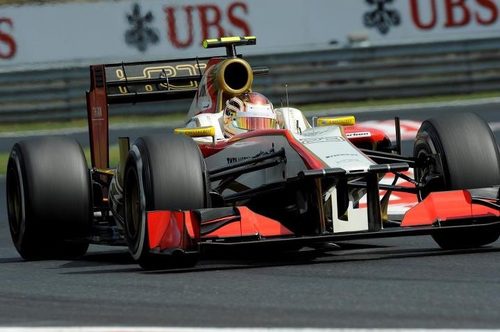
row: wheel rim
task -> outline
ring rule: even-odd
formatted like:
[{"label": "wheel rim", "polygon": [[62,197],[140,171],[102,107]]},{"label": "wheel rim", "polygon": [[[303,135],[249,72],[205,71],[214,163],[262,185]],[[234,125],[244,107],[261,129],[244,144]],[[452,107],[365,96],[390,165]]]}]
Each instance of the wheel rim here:
[{"label": "wheel rim", "polygon": [[15,166],[9,164],[7,175],[7,195],[8,215],[10,227],[13,237],[18,238],[20,234],[21,230],[21,226],[23,221],[23,202],[22,198],[20,178],[17,170]]},{"label": "wheel rim", "polygon": [[418,192],[418,199],[423,200],[430,192],[443,190],[445,187],[445,180],[443,170],[438,166],[439,161],[434,158],[431,154],[425,147],[421,147],[417,154],[417,159],[423,162],[426,166],[415,168],[415,180],[424,187]]},{"label": "wheel rim", "polygon": [[[424,185],[426,184],[425,179],[430,173],[431,166],[429,165],[424,166],[426,167],[419,168],[415,168],[415,177],[418,183]],[[418,191],[418,199],[421,200],[426,197],[429,191],[428,189],[424,187],[423,189]],[[425,160],[428,156],[428,152],[427,154],[425,150],[422,150],[418,152],[417,160]]]},{"label": "wheel rim", "polygon": [[126,204],[126,212],[127,232],[130,239],[136,240],[138,236],[141,224],[142,215],[141,206],[139,184],[137,175],[134,170],[130,170],[127,175],[127,183],[126,187],[127,189],[125,206]]}]

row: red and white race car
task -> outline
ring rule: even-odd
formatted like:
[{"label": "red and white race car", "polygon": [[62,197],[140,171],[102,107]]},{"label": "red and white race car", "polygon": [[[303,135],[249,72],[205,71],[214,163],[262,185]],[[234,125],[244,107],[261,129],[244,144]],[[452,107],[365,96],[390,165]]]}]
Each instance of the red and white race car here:
[{"label": "red and white race car", "polygon": [[[431,235],[442,248],[480,247],[496,241],[500,234],[500,156],[497,144],[487,123],[474,114],[457,114],[452,117],[437,117],[423,122],[415,138],[413,156],[401,156],[400,134],[394,143],[381,131],[354,125],[354,117],[329,117],[314,119],[310,124],[299,109],[288,107],[279,107],[233,98],[252,93],[253,76],[267,73],[267,68],[253,68],[236,51],[236,46],[255,44],[255,37],[228,37],[204,41],[204,47],[225,47],[226,55],[218,57],[99,65],[90,66],[91,84],[87,102],[92,162],[90,170],[79,143],[69,139],[49,138],[22,141],[14,145],[8,164],[7,179],[8,215],[13,242],[23,258],[28,259],[83,255],[91,243],[128,246],[133,257],[142,266],[147,269],[194,265],[205,247],[264,246],[270,250],[313,246],[317,243],[398,236]],[[120,163],[116,169],[109,168],[108,105],[118,103],[134,103],[147,107],[143,102],[169,100],[188,97],[193,98],[185,127],[163,135],[140,137],[131,145],[128,138],[120,138]],[[412,193],[419,202],[399,218],[387,214],[390,195],[394,192]],[[231,124],[242,130],[228,134],[224,127]],[[392,174],[394,181],[388,184],[379,181],[387,174]],[[243,115],[235,115],[241,106],[245,108]],[[411,185],[400,185],[402,179]],[[407,176],[410,168],[415,176]],[[396,118],[396,133],[400,132]]]}]

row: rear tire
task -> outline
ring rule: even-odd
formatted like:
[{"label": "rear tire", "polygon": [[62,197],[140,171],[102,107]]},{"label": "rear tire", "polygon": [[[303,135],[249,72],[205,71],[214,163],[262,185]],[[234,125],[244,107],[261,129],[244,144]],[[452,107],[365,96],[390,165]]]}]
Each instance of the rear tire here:
[{"label": "rear tire", "polygon": [[124,182],[125,214],[125,232],[131,255],[142,267],[149,270],[156,269],[179,267],[188,267],[196,264],[199,255],[182,253],[169,255],[161,254],[151,254],[149,246],[149,239],[146,222],[146,212],[156,210],[187,210],[208,207],[208,199],[206,177],[206,167],[200,151],[197,145],[192,139],[181,135],[171,134],[142,137],[137,139],[129,152],[125,170]]},{"label": "rear tire", "polygon": [[[458,113],[451,116],[441,116],[424,121],[418,131],[414,146],[414,157],[420,160],[428,159],[432,161],[425,168],[415,168],[415,177],[418,181],[426,184],[419,194],[419,199],[424,199],[430,192],[437,191],[468,189],[486,187],[500,184],[500,153],[494,136],[489,126],[482,118],[472,113]],[[493,232],[471,229],[469,230],[441,230],[433,235],[434,240],[444,249],[470,248],[486,245],[496,241],[500,235],[500,231]]]},{"label": "rear tire", "polygon": [[89,245],[90,221],[90,180],[85,157],[81,148],[76,141],[59,138],[42,138],[40,139],[23,141],[15,144],[11,152],[8,163],[6,184],[7,190],[7,205],[9,224],[12,239],[17,250],[22,257],[27,260],[54,258],[73,258],[85,254]]}]

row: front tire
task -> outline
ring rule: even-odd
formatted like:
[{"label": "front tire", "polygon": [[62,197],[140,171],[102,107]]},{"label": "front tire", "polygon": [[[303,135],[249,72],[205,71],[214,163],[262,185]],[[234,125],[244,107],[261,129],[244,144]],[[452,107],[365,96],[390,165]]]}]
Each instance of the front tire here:
[{"label": "front tire", "polygon": [[131,255],[144,269],[152,269],[193,266],[197,260],[197,254],[163,255],[151,254],[149,246],[149,239],[146,220],[146,212],[156,210],[189,210],[208,207],[208,200],[206,178],[206,167],[200,151],[197,145],[192,139],[181,135],[172,134],[142,137],[137,139],[129,152],[125,170],[124,183],[125,207],[125,232]]},{"label": "front tire", "polygon": [[[415,169],[415,179],[424,185],[419,194],[419,199],[423,199],[433,191],[443,191],[487,187],[500,184],[500,153],[494,136],[489,126],[482,118],[472,113],[458,113],[451,116],[441,116],[424,121],[418,131],[414,146],[414,157],[427,166]],[[479,230],[471,229],[469,230],[441,230],[433,235],[434,240],[444,249],[470,248],[482,246],[495,242],[500,237],[500,230],[492,233]]]},{"label": "front tire", "polygon": [[15,246],[20,255],[27,260],[54,258],[73,258],[85,254],[89,245],[90,221],[90,179],[84,154],[80,146],[76,141],[59,138],[43,138],[39,139],[23,141],[15,144],[12,150],[8,161],[6,182],[7,196],[7,205],[10,233]]}]

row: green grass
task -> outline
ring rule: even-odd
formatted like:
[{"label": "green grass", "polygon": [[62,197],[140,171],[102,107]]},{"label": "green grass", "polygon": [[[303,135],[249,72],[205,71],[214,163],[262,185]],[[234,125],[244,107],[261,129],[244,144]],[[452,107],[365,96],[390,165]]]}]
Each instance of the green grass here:
[{"label": "green grass", "polygon": [[47,121],[39,122],[33,122],[11,123],[0,123],[0,133],[11,132],[18,132],[38,130],[43,130],[60,128],[82,127],[87,124],[86,120],[80,119],[82,120],[75,120],[56,122],[45,122]]},{"label": "green grass", "polygon": [[6,172],[9,155],[9,153],[0,153],[0,176],[3,175],[5,175]]},{"label": "green grass", "polygon": [[[118,145],[112,145],[110,146],[109,155],[110,161],[109,163],[111,168],[116,168],[119,162],[119,152]],[[3,152],[5,153],[0,153],[0,176],[5,175],[6,173],[7,166],[10,152]],[[85,148],[84,151],[89,168],[90,166],[90,160],[91,162],[90,153],[90,148]]]},{"label": "green grass", "polygon": [[[109,150],[109,164],[111,168],[116,168],[119,162],[119,150],[118,145],[110,145]],[[88,166],[90,167],[91,160],[90,153],[90,148],[84,148],[84,152],[87,162]]]},{"label": "green grass", "polygon": [[[68,128],[87,128],[88,125],[86,117],[81,119],[77,119],[65,121],[50,121],[34,122],[12,123],[0,123],[0,133],[11,132],[19,132],[43,130],[50,130]],[[166,115],[130,116],[111,116],[108,122],[113,125],[126,123],[125,124],[133,123],[136,124],[161,123],[168,123],[168,122],[184,120],[186,115],[184,114],[170,114]]]}]

